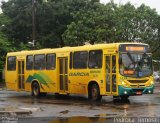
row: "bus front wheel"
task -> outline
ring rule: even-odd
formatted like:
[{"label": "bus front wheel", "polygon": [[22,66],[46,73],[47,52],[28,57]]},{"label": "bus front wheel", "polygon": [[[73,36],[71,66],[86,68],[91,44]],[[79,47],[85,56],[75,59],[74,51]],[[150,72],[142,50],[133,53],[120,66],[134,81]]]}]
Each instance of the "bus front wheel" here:
[{"label": "bus front wheel", "polygon": [[99,86],[96,84],[92,84],[89,90],[90,91],[89,94],[89,98],[94,101],[97,101],[101,100],[102,96],[100,94]]},{"label": "bus front wheel", "polygon": [[121,97],[121,100],[128,100],[129,96],[130,95],[124,95],[119,97]]}]

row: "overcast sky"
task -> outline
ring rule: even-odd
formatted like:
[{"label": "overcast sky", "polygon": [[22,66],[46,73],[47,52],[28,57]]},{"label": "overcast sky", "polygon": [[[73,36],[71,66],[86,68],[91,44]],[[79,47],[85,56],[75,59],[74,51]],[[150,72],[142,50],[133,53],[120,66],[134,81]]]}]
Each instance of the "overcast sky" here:
[{"label": "overcast sky", "polygon": [[[150,8],[155,8],[158,13],[160,14],[160,3],[159,5],[160,1],[160,0],[114,0],[115,3],[120,4],[124,4],[129,1],[134,5],[137,7],[141,5],[143,3],[146,5],[152,7]],[[111,0],[99,0],[103,3],[107,3]],[[9,1],[7,0],[0,0],[0,4],[1,2],[2,1]]]},{"label": "overcast sky", "polygon": [[[160,14],[160,0],[114,0],[115,3],[120,4],[124,4],[128,2],[130,2],[137,7],[144,3],[146,5],[152,7],[150,8],[155,8],[158,13]],[[111,0],[101,0],[102,3],[106,3],[110,1]]]}]

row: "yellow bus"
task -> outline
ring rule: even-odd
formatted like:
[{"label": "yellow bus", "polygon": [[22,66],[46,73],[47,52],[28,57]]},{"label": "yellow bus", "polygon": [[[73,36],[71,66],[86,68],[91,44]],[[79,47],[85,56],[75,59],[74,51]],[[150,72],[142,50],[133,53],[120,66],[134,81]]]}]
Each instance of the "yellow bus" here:
[{"label": "yellow bus", "polygon": [[75,47],[67,47],[52,49],[45,49],[28,51],[12,52],[7,54],[6,59],[5,77],[7,88],[12,90],[21,91],[26,91],[31,92],[32,96],[38,97],[42,95],[46,95],[47,93],[64,94],[81,94],[88,95],[89,98],[93,100],[100,100],[102,96],[106,96],[121,97],[122,99],[126,99],[130,96],[135,95],[152,94],[154,89],[154,85],[152,73],[152,60],[151,53],[149,53],[149,47],[147,44],[139,43],[111,43],[109,44],[105,44],[87,45]]}]

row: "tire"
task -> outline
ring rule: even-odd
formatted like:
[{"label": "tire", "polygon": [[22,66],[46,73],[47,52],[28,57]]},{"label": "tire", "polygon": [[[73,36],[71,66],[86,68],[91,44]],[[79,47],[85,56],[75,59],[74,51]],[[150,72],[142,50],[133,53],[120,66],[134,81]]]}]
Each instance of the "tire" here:
[{"label": "tire", "polygon": [[123,95],[125,96],[120,96],[122,101],[123,100],[125,100],[123,101],[128,100],[129,96],[130,95]]},{"label": "tire", "polygon": [[40,96],[42,97],[46,97],[47,96],[47,92],[40,92]]},{"label": "tire", "polygon": [[41,96],[39,84],[36,82],[37,83],[33,83],[32,88],[32,96],[36,97],[40,97]]},{"label": "tire", "polygon": [[100,101],[102,97],[100,94],[99,86],[96,84],[92,84],[90,88],[89,89],[89,96],[88,94],[89,98],[90,99],[93,101]]},{"label": "tire", "polygon": [[121,97],[117,96],[113,96],[113,99],[119,99]]}]

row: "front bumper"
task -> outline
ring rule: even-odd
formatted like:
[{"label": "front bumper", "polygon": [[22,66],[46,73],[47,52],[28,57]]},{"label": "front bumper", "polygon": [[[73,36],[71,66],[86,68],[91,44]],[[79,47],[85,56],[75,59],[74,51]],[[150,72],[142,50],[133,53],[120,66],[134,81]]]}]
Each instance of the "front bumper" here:
[{"label": "front bumper", "polygon": [[118,89],[119,96],[126,95],[135,95],[148,94],[153,94],[154,86],[154,85],[148,87],[138,88],[132,88],[124,87],[120,85],[119,84]]}]

